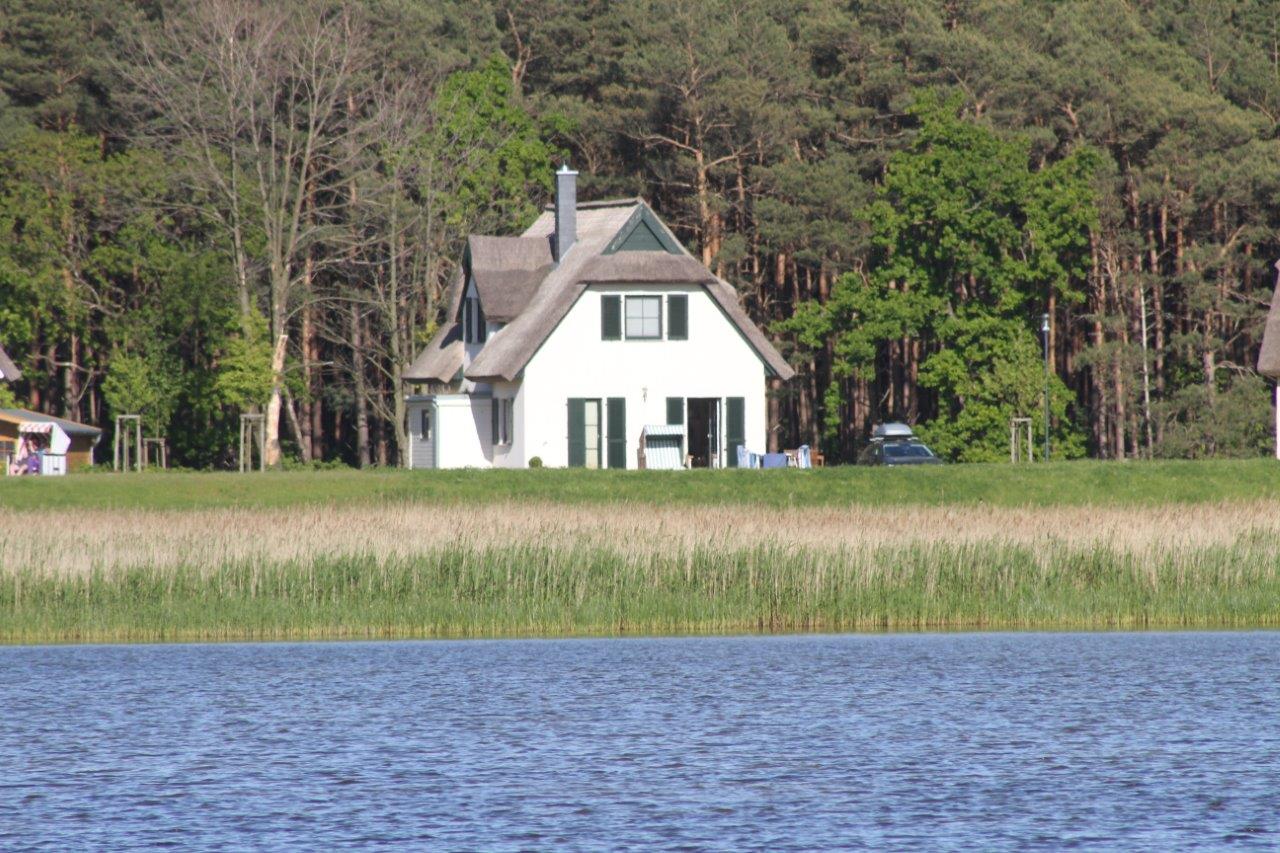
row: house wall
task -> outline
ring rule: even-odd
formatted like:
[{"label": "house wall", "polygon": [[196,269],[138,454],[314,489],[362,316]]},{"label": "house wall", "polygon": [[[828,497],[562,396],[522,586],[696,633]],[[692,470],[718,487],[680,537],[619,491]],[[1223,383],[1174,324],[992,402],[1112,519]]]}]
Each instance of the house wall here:
[{"label": "house wall", "polygon": [[490,439],[491,430],[490,413],[491,400],[487,397],[475,397],[465,394],[435,396],[438,463],[439,468],[491,467],[493,450]]},{"label": "house wall", "polygon": [[[511,427],[511,444],[495,446],[493,450],[493,467],[519,468],[528,466],[522,425],[523,396],[520,382],[496,382],[491,386],[495,405],[497,400],[505,398],[513,400],[512,422]],[[491,438],[492,422],[485,422],[486,438]]]},{"label": "house wall", "polygon": [[[531,456],[539,456],[546,466],[560,467],[568,465],[568,431],[567,402],[570,397],[597,398],[626,397],[627,468],[638,468],[637,452],[641,430],[647,424],[666,424],[666,397],[743,397],[745,402],[745,443],[751,451],[764,452],[766,432],[765,365],[703,288],[695,285],[589,286],[525,368],[518,393],[516,413],[520,443],[501,459],[504,466],[524,467]],[[688,293],[688,341],[665,340],[667,321],[664,302],[664,340],[601,340],[601,295],[606,294],[661,294]],[[722,452],[725,422],[722,411],[721,424]]]}]

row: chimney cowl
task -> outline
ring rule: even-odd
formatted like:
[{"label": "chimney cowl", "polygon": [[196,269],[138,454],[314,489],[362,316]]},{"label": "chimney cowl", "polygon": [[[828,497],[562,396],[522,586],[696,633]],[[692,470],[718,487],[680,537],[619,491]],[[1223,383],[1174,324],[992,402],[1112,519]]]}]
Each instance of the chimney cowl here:
[{"label": "chimney cowl", "polygon": [[558,263],[569,250],[576,240],[576,180],[578,173],[570,169],[565,163],[556,173],[555,216],[555,238],[554,243],[555,259]]}]

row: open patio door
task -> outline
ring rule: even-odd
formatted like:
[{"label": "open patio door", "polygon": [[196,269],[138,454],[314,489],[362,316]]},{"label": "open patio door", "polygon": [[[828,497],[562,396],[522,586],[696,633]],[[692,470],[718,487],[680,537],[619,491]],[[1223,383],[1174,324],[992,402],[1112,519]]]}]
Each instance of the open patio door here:
[{"label": "open patio door", "polygon": [[687,432],[688,450],[691,466],[695,468],[712,468],[721,467],[720,448],[720,406],[721,402],[719,398],[688,398],[687,403]]}]

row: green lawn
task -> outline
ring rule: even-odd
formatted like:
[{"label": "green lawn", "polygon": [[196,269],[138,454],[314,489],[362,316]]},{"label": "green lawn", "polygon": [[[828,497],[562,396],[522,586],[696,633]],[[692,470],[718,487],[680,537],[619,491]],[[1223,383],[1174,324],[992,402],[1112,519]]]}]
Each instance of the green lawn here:
[{"label": "green lawn", "polygon": [[1069,462],[1044,465],[961,465],[903,469],[843,467],[822,470],[647,472],[557,470],[487,471],[300,471],[259,474],[205,473],[86,474],[57,478],[0,478],[0,508],[49,509],[84,507],[113,508],[189,508],[390,501],[479,502],[501,499],[581,503],[625,502],[699,504],[751,503],[778,506],[838,505],[983,504],[1002,506],[1107,505],[1181,503],[1280,498],[1280,462],[1271,459],[1149,462]]}]

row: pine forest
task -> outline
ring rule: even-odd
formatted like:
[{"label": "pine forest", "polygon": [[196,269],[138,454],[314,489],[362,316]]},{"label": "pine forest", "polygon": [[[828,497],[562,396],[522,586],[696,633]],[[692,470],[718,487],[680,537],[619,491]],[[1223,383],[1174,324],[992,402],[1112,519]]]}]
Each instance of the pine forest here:
[{"label": "pine forest", "polygon": [[581,171],[580,198],[645,197],[697,257],[728,283],[798,372],[769,390],[770,443],[821,447],[830,461],[852,462],[874,423],[903,419],[950,461],[1007,460],[1011,418],[1030,417],[1037,447],[1047,431],[1056,458],[1254,457],[1271,451],[1271,384],[1254,370],[1280,256],[1280,2],[1262,0],[283,0],[0,0],[0,342],[24,375],[0,391],[0,401],[112,429],[115,414],[141,413],[148,434],[166,435],[175,466],[233,468],[241,413],[264,413],[273,463],[397,466],[406,446],[402,370],[442,321],[443,297],[469,233],[519,234],[551,198],[553,170],[564,162]]}]

